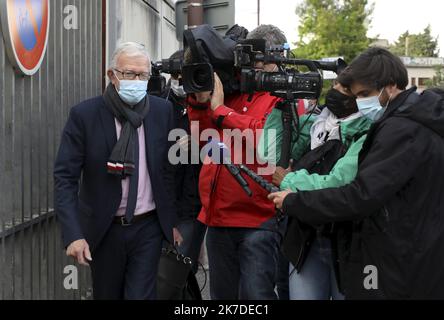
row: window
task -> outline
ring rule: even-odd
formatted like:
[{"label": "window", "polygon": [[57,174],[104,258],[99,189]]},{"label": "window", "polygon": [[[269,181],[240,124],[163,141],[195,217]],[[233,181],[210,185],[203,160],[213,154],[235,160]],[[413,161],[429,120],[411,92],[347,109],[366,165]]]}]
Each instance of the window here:
[{"label": "window", "polygon": [[411,86],[416,86],[416,78],[411,78]]},{"label": "window", "polygon": [[433,80],[429,78],[420,78],[419,77],[418,82],[419,87],[423,87],[427,86],[427,82]]}]

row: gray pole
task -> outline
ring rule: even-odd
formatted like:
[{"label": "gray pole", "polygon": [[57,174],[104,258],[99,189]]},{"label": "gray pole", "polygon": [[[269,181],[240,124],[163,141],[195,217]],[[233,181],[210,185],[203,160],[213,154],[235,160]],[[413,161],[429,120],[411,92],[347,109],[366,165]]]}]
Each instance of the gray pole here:
[{"label": "gray pole", "polygon": [[257,0],[257,23],[259,27],[260,25],[260,12],[261,14],[260,0]]},{"label": "gray pole", "polygon": [[409,36],[407,36],[405,42],[405,56],[408,57],[409,57],[409,51],[410,41]]}]

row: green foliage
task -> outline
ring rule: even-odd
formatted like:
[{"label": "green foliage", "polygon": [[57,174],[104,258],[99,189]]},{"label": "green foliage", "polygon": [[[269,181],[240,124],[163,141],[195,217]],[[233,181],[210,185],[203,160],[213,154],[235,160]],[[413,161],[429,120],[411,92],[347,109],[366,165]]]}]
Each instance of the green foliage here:
[{"label": "green foliage", "polygon": [[439,87],[443,89],[444,89],[444,69],[442,66],[438,66],[434,69],[436,69],[436,75],[433,79],[426,82],[426,87],[428,88]]},{"label": "green foliage", "polygon": [[407,31],[401,35],[395,44],[391,47],[391,51],[395,54],[400,56],[421,57],[439,57],[438,39],[432,37],[431,32],[431,27],[430,25],[425,28],[423,32],[418,34],[411,34]]},{"label": "green foliage", "polygon": [[299,41],[295,44],[296,46],[294,53],[298,58],[311,59],[319,59],[324,57],[341,56],[349,63],[357,56],[369,47],[370,40],[367,36],[368,27],[370,23],[370,17],[373,11],[373,6],[368,6],[368,0],[306,0],[300,5],[299,5],[296,12],[300,19],[301,23],[299,29]]}]

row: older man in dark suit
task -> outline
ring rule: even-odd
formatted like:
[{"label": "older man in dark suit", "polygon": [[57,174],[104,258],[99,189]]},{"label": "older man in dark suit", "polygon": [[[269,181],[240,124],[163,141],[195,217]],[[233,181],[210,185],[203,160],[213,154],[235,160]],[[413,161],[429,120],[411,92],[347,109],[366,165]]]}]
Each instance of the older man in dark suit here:
[{"label": "older man in dark suit", "polygon": [[55,167],[55,207],[62,229],[64,243],[67,248],[67,254],[82,264],[91,266],[95,299],[130,300],[155,299],[157,270],[163,240],[180,242],[181,238],[175,227],[177,221],[172,192],[174,185],[171,170],[164,170],[169,163],[167,156],[169,147],[168,138],[169,131],[174,128],[173,111],[170,102],[146,95],[147,85],[150,75],[150,59],[144,46],[134,43],[124,43],[117,48],[112,60],[112,65],[107,73],[111,82],[103,95],[84,102],[72,108],[63,135]]}]

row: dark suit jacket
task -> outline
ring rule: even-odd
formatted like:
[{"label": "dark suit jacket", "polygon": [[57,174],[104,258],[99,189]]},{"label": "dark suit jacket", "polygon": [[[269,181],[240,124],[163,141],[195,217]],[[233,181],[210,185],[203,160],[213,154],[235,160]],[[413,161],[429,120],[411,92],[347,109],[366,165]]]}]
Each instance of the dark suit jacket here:
[{"label": "dark suit jacket", "polygon": [[[59,151],[54,170],[55,186],[55,210],[62,227],[63,241],[66,247],[76,240],[86,239],[93,251],[97,247],[112,223],[113,218],[118,210],[122,196],[121,179],[107,173],[107,163],[112,150],[117,142],[117,137],[114,117],[105,105],[104,99],[100,96],[84,102],[72,108],[63,134]],[[174,117],[171,103],[161,99],[150,96],[150,110],[144,122],[146,139],[148,167],[158,216],[165,237],[171,242],[173,241],[173,228],[177,222],[177,215],[173,197],[174,179],[170,170],[166,170],[169,164],[168,157],[169,146],[168,137],[169,132],[174,128]]]}]

